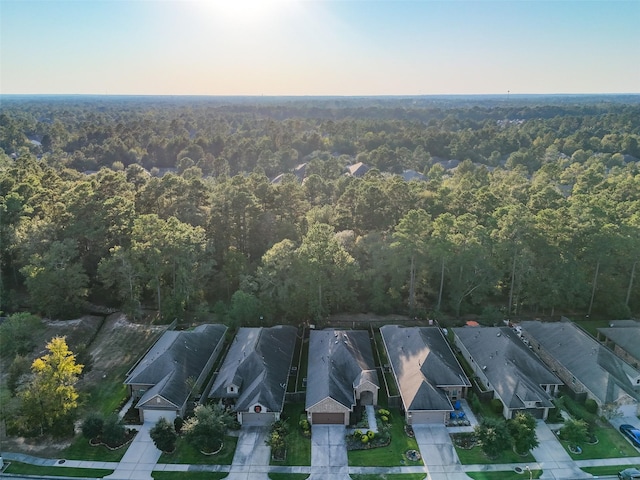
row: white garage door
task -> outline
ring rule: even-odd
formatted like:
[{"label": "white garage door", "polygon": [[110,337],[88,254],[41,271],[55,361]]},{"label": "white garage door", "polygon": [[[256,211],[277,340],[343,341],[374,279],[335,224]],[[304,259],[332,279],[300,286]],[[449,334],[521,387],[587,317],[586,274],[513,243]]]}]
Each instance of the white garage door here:
[{"label": "white garage door", "polygon": [[163,417],[170,422],[174,422],[172,421],[177,417],[176,411],[164,410],[159,410],[143,409],[143,418],[145,423],[153,423],[153,424],[157,423],[160,418]]}]

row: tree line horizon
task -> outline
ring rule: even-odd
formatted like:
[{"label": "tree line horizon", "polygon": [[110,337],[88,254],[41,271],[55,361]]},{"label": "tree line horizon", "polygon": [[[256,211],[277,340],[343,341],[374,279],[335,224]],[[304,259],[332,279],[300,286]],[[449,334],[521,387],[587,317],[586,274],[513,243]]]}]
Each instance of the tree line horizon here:
[{"label": "tree line horizon", "polygon": [[[491,322],[517,315],[550,315],[566,313],[628,319],[640,310],[640,288],[635,280],[640,251],[640,104],[632,96],[628,102],[587,97],[574,100],[570,97],[559,100],[441,99],[272,99],[264,102],[234,101],[72,98],[12,98],[0,107],[0,312],[29,311],[54,318],[72,318],[86,311],[87,302],[119,308],[134,317],[151,308],[167,319],[208,318],[214,314],[231,324],[315,322],[337,312],[402,313],[425,316],[477,314]],[[346,167],[361,161],[372,169],[359,179],[344,174]],[[424,174],[424,180],[405,181],[398,175],[409,169]],[[294,167],[306,163],[305,181],[292,174]],[[459,159],[456,169],[444,169],[442,160]],[[270,180],[285,173],[278,184]]]}]

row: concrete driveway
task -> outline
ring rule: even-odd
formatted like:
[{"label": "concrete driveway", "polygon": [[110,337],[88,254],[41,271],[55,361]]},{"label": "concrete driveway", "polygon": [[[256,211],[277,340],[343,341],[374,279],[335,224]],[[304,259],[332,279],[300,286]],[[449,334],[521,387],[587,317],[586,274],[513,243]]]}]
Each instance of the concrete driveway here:
[{"label": "concrete driveway", "polygon": [[311,450],[311,464],[313,473],[309,478],[310,480],[341,479],[350,479],[348,472],[348,463],[345,437],[346,433],[345,427],[341,425],[312,425]]},{"label": "concrete driveway", "polygon": [[243,426],[240,431],[236,448],[229,475],[227,480],[268,480],[268,474],[271,451],[269,446],[264,443],[268,437],[270,426]]},{"label": "concrete driveway", "polygon": [[137,427],[138,432],[113,473],[105,478],[112,480],[152,480],[151,474],[162,452],[156,448],[148,433],[153,426],[151,423],[146,423]]},{"label": "concrete driveway", "polygon": [[446,426],[442,425],[413,425],[416,440],[418,444],[430,480],[469,480],[469,477],[465,474],[454,447],[452,443]]},{"label": "concrete driveway", "polygon": [[547,424],[543,420],[538,420],[536,426],[536,434],[540,445],[531,451],[531,452],[540,467],[544,472],[541,478],[550,479],[567,479],[592,478],[592,476],[581,470],[575,463],[558,440]]}]

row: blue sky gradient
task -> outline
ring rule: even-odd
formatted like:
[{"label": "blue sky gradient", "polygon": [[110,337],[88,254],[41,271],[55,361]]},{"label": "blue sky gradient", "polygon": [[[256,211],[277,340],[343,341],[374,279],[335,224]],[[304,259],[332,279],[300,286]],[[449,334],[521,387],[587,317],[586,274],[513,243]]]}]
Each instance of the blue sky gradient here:
[{"label": "blue sky gradient", "polygon": [[11,94],[324,95],[401,95],[538,93],[640,93],[640,0],[624,1],[519,1],[267,0],[80,0],[70,1],[0,0],[0,93]]}]

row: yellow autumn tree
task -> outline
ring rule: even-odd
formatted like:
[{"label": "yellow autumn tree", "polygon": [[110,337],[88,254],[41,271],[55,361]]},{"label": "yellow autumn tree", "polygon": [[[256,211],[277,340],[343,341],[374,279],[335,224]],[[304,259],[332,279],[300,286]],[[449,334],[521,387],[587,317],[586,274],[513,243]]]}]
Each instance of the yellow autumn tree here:
[{"label": "yellow autumn tree", "polygon": [[46,346],[49,353],[33,361],[31,368],[32,375],[30,380],[18,394],[22,402],[22,411],[26,425],[39,425],[40,434],[49,433],[59,434],[72,423],[72,414],[78,405],[78,395],[75,386],[84,365],[77,364],[75,356],[69,349],[64,337],[54,337]]}]

